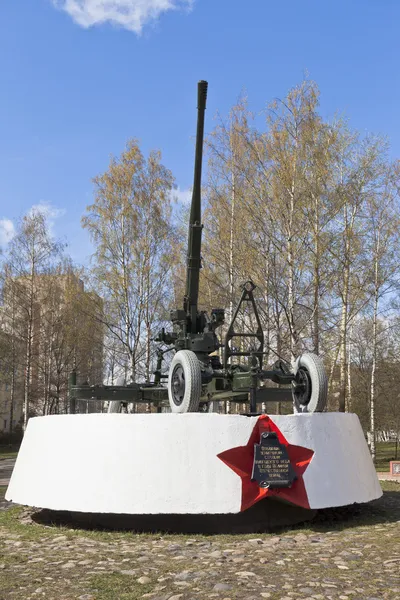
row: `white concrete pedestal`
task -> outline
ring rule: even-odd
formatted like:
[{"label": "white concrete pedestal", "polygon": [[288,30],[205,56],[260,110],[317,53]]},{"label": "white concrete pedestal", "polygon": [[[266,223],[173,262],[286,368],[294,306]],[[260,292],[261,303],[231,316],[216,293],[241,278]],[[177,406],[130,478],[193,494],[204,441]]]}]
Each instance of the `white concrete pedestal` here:
[{"label": "white concrete pedestal", "polygon": [[[242,500],[242,478],[217,457],[221,453],[234,447],[246,445],[257,422],[257,417],[193,413],[189,414],[88,414],[39,417],[30,419],[6,495],[7,500],[35,507],[78,512],[139,515],[162,514],[227,514],[240,512]],[[316,509],[368,502],[379,497],[382,493],[357,415],[338,413],[313,413],[270,417],[290,444],[309,448],[314,454],[303,476],[310,509]]]}]

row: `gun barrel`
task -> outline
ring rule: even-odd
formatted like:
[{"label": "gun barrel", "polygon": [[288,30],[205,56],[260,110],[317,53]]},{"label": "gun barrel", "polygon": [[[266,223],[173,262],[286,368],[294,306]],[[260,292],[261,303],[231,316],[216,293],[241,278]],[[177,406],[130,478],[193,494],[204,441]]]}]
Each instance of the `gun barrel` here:
[{"label": "gun barrel", "polygon": [[199,285],[199,279],[201,264],[201,238],[202,234],[201,213],[201,183],[205,113],[208,83],[205,81],[198,81],[198,107],[195,160],[194,179],[190,215],[188,239],[187,268],[187,274],[185,304],[185,308],[187,315],[190,319],[190,327],[191,333],[197,333],[197,317]]}]

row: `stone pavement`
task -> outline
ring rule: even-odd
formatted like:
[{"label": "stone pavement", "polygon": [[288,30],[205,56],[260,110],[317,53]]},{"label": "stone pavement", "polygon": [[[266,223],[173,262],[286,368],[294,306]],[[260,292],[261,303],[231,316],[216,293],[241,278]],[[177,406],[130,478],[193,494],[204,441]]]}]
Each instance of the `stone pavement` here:
[{"label": "stone pavement", "polygon": [[348,511],[322,511],[308,529],[300,528],[275,534],[262,534],[257,537],[234,535],[223,536],[144,534],[94,532],[76,529],[60,530],[56,524],[40,520],[41,513],[20,510],[0,528],[0,569],[0,600],[36,600],[44,597],[48,600],[139,600],[370,600],[400,600],[400,549],[399,545],[400,513],[399,492],[386,492],[382,499],[375,501],[371,506]]}]

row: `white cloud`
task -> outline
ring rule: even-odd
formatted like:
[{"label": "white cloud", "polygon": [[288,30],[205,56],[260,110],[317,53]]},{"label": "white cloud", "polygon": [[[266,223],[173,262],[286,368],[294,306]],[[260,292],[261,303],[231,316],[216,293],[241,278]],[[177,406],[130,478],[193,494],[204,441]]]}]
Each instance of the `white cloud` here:
[{"label": "white cloud", "polygon": [[4,246],[14,237],[15,233],[15,227],[13,222],[10,219],[4,218],[0,220],[0,246]]},{"label": "white cloud", "polygon": [[37,204],[32,205],[28,212],[29,216],[36,212],[40,212],[48,219],[53,221],[58,218],[65,214],[65,209],[58,208],[48,202],[41,201]]},{"label": "white cloud", "polygon": [[190,204],[192,196],[192,188],[182,189],[178,186],[176,190],[172,190],[171,195],[172,198],[180,204],[182,204],[186,205]]},{"label": "white cloud", "polygon": [[27,212],[28,215],[31,215],[35,213],[41,213],[45,217],[47,222],[49,226],[50,232],[53,233],[53,227],[56,219],[60,218],[65,214],[66,210],[64,209],[58,208],[48,202],[41,201],[37,204],[31,206],[31,207]]},{"label": "white cloud", "polygon": [[69,14],[72,19],[79,25],[85,28],[106,23],[110,23],[125,28],[138,34],[142,32],[143,26],[156,20],[164,13],[171,10],[185,9],[190,10],[193,4],[194,0],[52,0],[54,5]]}]

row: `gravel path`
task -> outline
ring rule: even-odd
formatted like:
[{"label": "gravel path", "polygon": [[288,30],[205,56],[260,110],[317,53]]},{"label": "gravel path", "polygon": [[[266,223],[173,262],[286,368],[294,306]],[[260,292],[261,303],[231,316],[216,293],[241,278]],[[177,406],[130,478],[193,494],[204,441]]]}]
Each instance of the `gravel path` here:
[{"label": "gravel path", "polygon": [[400,596],[400,484],[386,482],[384,498],[368,505],[347,510],[321,511],[312,524],[281,532],[256,536],[242,535],[195,536],[123,533],[75,530],[40,524],[32,511],[17,506],[0,512],[0,600],[45,598],[51,600],[131,600],[146,598],[153,600],[192,600],[196,599],[251,600],[266,598],[277,600],[313,599],[318,600],[398,600]]}]

